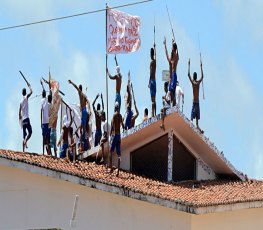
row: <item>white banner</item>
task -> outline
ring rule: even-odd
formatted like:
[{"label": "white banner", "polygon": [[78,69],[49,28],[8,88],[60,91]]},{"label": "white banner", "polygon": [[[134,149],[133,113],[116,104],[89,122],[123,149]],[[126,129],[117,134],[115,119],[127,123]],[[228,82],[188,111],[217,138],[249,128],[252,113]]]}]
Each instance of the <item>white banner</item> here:
[{"label": "white banner", "polygon": [[140,47],[141,43],[139,32],[140,22],[140,18],[137,16],[133,16],[126,13],[122,12],[116,10],[108,9],[107,14],[107,53],[115,54],[122,53],[126,53],[133,52],[137,51]]}]

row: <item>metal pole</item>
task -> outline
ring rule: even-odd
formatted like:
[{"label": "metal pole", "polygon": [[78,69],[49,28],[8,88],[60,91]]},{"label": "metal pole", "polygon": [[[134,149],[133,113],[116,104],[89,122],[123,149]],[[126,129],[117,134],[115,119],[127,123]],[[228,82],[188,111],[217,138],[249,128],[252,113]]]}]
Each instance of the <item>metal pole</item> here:
[{"label": "metal pole", "polygon": [[[108,78],[107,73],[108,63],[108,59],[107,52],[108,54],[107,45],[107,37],[108,27],[107,29],[108,25],[107,21],[108,13],[108,6],[106,2],[106,35],[105,39],[106,43],[106,71],[105,69],[106,73],[106,95],[107,111],[107,123],[109,123],[109,119],[108,116],[109,118],[108,106],[109,102],[108,104]],[[109,148],[110,150],[109,143],[109,131],[111,130],[108,130],[108,124],[107,127],[107,135],[108,141],[107,139],[108,145],[108,157],[110,153]],[[104,150],[105,152],[105,149]],[[109,160],[109,157],[108,158]],[[112,162],[112,159],[111,160]],[[108,163],[109,165],[109,162]]]},{"label": "metal pole", "polygon": [[[198,41],[199,45],[200,59],[200,65],[202,61],[201,54],[200,43],[199,34],[198,32]],[[204,78],[202,81],[202,89],[203,97],[203,101],[205,99],[204,90]]]}]

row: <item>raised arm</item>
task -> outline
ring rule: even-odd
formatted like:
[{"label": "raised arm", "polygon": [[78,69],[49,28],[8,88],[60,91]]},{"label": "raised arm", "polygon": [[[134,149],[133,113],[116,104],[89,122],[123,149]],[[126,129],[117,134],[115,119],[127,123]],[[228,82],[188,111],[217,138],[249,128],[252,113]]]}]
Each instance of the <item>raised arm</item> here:
[{"label": "raised arm", "polygon": [[139,115],[139,113],[136,103],[136,101],[134,101],[134,103],[136,114],[133,118],[135,121]]},{"label": "raised arm", "polygon": [[102,109],[104,112],[104,105],[103,96],[101,92],[101,97],[102,105]]},{"label": "raised arm", "polygon": [[99,96],[99,95],[98,93],[95,99],[92,104],[93,110],[96,115],[97,111],[95,108],[95,103],[97,99]]},{"label": "raised arm", "polygon": [[68,83],[73,85],[74,88],[79,92],[81,92],[79,88],[75,83],[70,80],[68,80]]},{"label": "raised arm", "polygon": [[164,42],[163,43],[165,48],[166,58],[167,56],[167,60],[170,64],[170,58],[168,54],[166,43],[166,37],[164,37]]},{"label": "raised arm", "polygon": [[115,80],[116,78],[116,76],[112,76],[109,72],[107,67],[107,73],[110,79]]},{"label": "raised arm", "polygon": [[117,58],[115,53],[115,59],[114,57],[116,65],[117,67],[118,65],[118,63]]},{"label": "raised arm", "polygon": [[197,82],[200,82],[201,83],[203,79],[203,74],[202,61],[200,60],[201,74],[201,79]]},{"label": "raised arm", "polygon": [[190,73],[190,59],[189,57],[188,66],[188,77],[191,83],[193,83]]},{"label": "raised arm", "polygon": [[30,90],[29,94],[27,94],[27,99],[31,96],[33,92],[30,84],[28,84],[28,86]]}]

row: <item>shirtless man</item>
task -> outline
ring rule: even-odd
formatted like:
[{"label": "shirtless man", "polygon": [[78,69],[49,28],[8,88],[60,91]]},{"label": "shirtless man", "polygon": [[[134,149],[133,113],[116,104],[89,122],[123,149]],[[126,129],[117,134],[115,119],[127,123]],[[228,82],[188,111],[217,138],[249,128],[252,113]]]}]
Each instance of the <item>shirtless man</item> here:
[{"label": "shirtless man", "polygon": [[[32,128],[30,123],[29,114],[28,99],[32,94],[33,92],[30,84],[29,83],[27,84],[30,90],[30,94],[26,94],[26,90],[27,89],[23,88],[22,93],[23,97],[20,103],[19,114],[19,120],[21,121],[23,130],[23,145],[22,143],[23,149],[23,153],[26,147],[27,149],[27,143],[30,138],[32,134]],[[26,131],[26,129],[28,131],[28,135]]]},{"label": "shirtless man", "polygon": [[85,143],[85,135],[86,131],[87,115],[86,104],[89,104],[87,96],[82,92],[82,86],[80,83],[79,87],[70,80],[68,80],[69,84],[72,84],[74,88],[78,91],[80,103],[81,117],[82,132],[81,133],[81,142]]},{"label": "shirtless man", "polygon": [[63,120],[63,125],[60,138],[57,145],[58,146],[62,145],[60,152],[60,158],[66,158],[69,146],[69,130],[71,126],[73,121],[72,116],[72,112],[70,109],[70,122],[68,121],[67,116],[68,115],[64,115]]},{"label": "shirtless man", "polygon": [[111,126],[111,131],[110,133],[112,141],[110,151],[109,157],[110,157],[109,161],[109,165],[111,169],[111,172],[113,172],[112,165],[112,155],[116,147],[116,152],[118,156],[118,167],[117,176],[119,175],[119,171],[121,159],[121,139],[120,126],[122,125],[123,130],[124,128],[124,126],[122,117],[119,111],[119,105],[117,101],[115,104],[115,112],[112,119]]},{"label": "shirtless man", "polygon": [[199,126],[198,121],[200,118],[200,114],[199,97],[199,88],[201,81],[202,83],[203,77],[203,72],[202,65],[202,61],[200,61],[201,72],[201,76],[200,80],[197,80],[197,74],[195,71],[193,74],[193,79],[191,78],[190,71],[190,60],[189,58],[188,67],[188,75],[189,79],[192,84],[193,92],[193,103],[191,115],[191,121],[193,121],[193,119],[196,119],[196,125],[198,129],[202,134],[203,132]]},{"label": "shirtless man", "polygon": [[137,113],[133,114],[131,121],[131,127],[132,129],[135,125],[135,122],[139,115],[139,112],[136,105],[136,101],[134,99],[134,103],[135,111]]},{"label": "shirtless man", "polygon": [[124,125],[125,123],[125,129],[127,130],[131,128],[131,122],[133,115],[132,108],[131,110],[132,104],[132,100],[130,84],[130,80],[128,80],[127,89],[127,93],[126,97],[127,95],[126,102],[126,111],[125,120]]},{"label": "shirtless man", "polygon": [[96,126],[95,139],[94,146],[95,148],[98,144],[99,145],[102,135],[101,126],[102,116],[102,112],[104,110],[104,106],[102,94],[101,93],[102,106],[102,110],[101,112],[100,106],[101,106],[98,102],[97,107],[97,109],[95,109],[95,105],[96,101],[100,95],[101,94],[98,94],[95,99],[92,105],[93,106],[93,110],[95,115]]},{"label": "shirtless man", "polygon": [[150,88],[151,99],[152,103],[152,117],[155,116],[156,116],[156,50],[155,45],[154,43],[154,48],[151,48],[150,53],[151,58],[150,67],[150,76],[149,83],[148,87]]},{"label": "shirtless man", "polygon": [[163,41],[165,48],[166,55],[169,65],[170,74],[169,91],[171,92],[172,104],[174,107],[176,104],[176,99],[175,94],[176,90],[177,76],[176,72],[177,70],[177,65],[179,60],[179,56],[178,52],[177,45],[173,39],[172,42],[172,48],[171,57],[169,57],[166,44],[166,37],[164,37],[164,43]]},{"label": "shirtless man", "polygon": [[115,55],[116,69],[117,74],[113,76],[109,73],[108,68],[107,69],[107,73],[110,79],[112,80],[116,80],[116,91],[115,102],[118,102],[119,106],[119,111],[121,108],[121,93],[120,95],[122,80],[122,76],[120,72],[120,67],[118,65],[117,59]]}]

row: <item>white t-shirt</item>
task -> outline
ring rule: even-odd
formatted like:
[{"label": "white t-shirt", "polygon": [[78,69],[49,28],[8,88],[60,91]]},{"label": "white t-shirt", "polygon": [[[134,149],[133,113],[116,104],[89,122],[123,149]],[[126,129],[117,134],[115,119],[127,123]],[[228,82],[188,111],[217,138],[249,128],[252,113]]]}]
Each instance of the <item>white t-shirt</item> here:
[{"label": "white t-shirt", "polygon": [[[105,122],[103,124],[103,133],[106,132],[107,132],[107,136],[109,139],[109,136],[111,129],[110,125],[107,121],[106,119]],[[107,131],[107,127],[108,125],[108,129]]]},{"label": "white t-shirt", "polygon": [[23,97],[20,103],[21,109],[22,120],[26,120],[24,119],[29,118],[29,114],[28,101],[27,96],[23,96]]},{"label": "white t-shirt", "polygon": [[168,91],[165,96],[166,100],[164,100],[164,107],[166,107],[166,108],[170,107],[170,104],[166,101],[169,101],[171,104],[171,95],[170,91]]},{"label": "white t-shirt", "polygon": [[47,98],[42,98],[41,101],[42,118],[42,124],[48,124],[49,122],[49,104]]},{"label": "white t-shirt", "polygon": [[180,86],[176,86],[176,104],[178,108],[180,108],[181,98],[183,94],[183,91],[181,87]]}]

